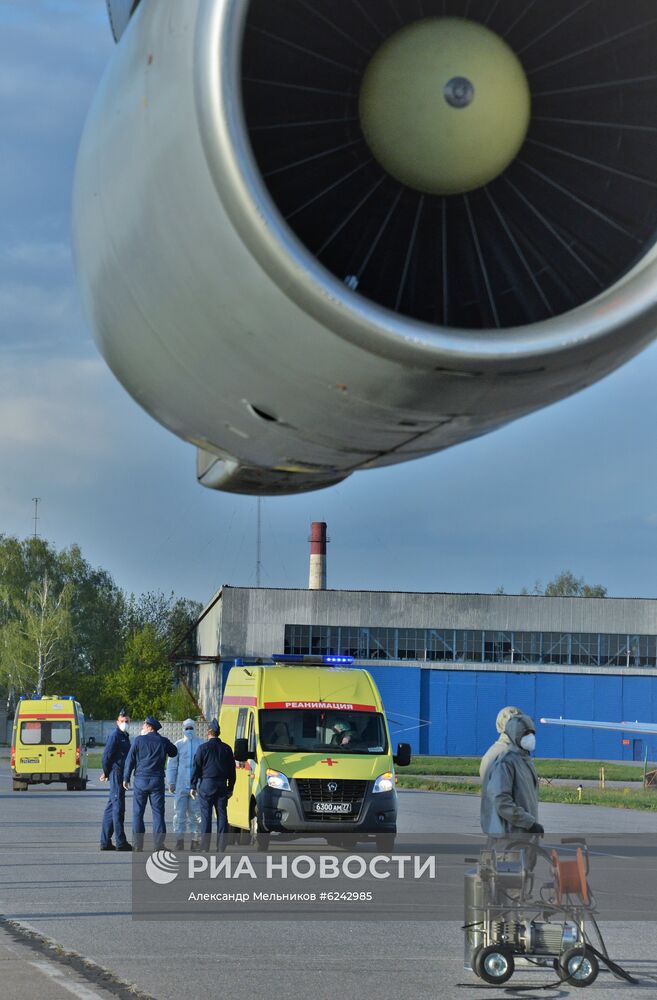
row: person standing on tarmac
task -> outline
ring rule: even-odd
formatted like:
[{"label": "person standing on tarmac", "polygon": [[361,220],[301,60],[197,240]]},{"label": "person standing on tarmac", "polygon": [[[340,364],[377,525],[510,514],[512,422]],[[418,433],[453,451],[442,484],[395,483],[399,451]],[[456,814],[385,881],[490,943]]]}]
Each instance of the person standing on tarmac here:
[{"label": "person standing on tarmac", "polygon": [[232,796],[236,775],[235,761],[232,749],[219,739],[220,728],[217,720],[213,718],[208,727],[208,741],[200,746],[195,755],[191,781],[191,795],[193,799],[199,798],[202,821],[202,832],[201,847],[202,851],[209,851],[212,831],[212,822],[213,808],[217,813],[217,850],[224,852],[228,827],[227,812],[227,801]]},{"label": "person standing on tarmac", "polygon": [[164,847],[164,839],[166,834],[165,811],[165,792],[164,777],[166,756],[176,757],[178,750],[167,738],[159,735],[161,723],[150,714],[145,720],[140,736],[135,739],[126,758],[123,775],[123,788],[128,790],[133,770],[135,775],[134,782],[133,813],[132,825],[134,850],[139,851],[143,850],[145,828],[144,815],[146,804],[150,799],[155,850]]},{"label": "person standing on tarmac", "polygon": [[530,755],[535,748],[536,740],[534,721],[528,716],[522,713],[508,717],[504,729],[504,734],[508,739],[508,745],[493,761],[484,774],[481,791],[480,823],[483,831],[488,837],[488,847],[516,840],[529,840],[532,835],[544,836],[544,829],[538,822],[538,778]]},{"label": "person standing on tarmac", "polygon": [[195,724],[193,719],[189,718],[183,722],[183,739],[176,741],[177,757],[169,759],[166,770],[166,783],[171,793],[175,793],[174,805],[173,828],[177,838],[175,850],[184,850],[184,833],[191,834],[190,850],[198,849],[201,832],[201,816],[199,802],[190,796],[191,780],[195,753],[202,744],[201,739],[195,736]]},{"label": "person standing on tarmac", "polygon": [[498,739],[491,745],[482,758],[479,771],[482,782],[486,772],[495,760],[511,746],[511,741],[505,732],[506,723],[511,716],[524,714],[519,708],[512,706],[506,706],[499,711],[496,720],[496,728],[499,735]]},{"label": "person standing on tarmac", "polygon": [[[110,782],[109,800],[105,809],[103,817],[100,842],[100,851],[118,850],[126,852],[132,850],[132,846],[127,840],[124,829],[125,807],[125,790],[122,783],[124,766],[130,749],[130,738],[127,731],[130,720],[129,714],[125,708],[121,708],[118,713],[115,729],[107,740],[102,757],[102,772],[100,776],[100,782]],[[114,833],[116,845],[111,842]]]}]

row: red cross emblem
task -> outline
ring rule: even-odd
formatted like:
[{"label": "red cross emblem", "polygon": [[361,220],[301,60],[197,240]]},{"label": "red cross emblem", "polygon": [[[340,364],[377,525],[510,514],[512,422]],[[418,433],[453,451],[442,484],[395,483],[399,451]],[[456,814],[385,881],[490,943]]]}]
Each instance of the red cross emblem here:
[{"label": "red cross emblem", "polygon": [[320,763],[326,764],[326,765],[330,767],[339,763],[339,761],[331,759],[330,757],[320,761]]},{"label": "red cross emblem", "polygon": [[65,755],[65,751],[62,750],[64,749],[60,749],[57,753],[58,756],[60,756],[60,758]]}]

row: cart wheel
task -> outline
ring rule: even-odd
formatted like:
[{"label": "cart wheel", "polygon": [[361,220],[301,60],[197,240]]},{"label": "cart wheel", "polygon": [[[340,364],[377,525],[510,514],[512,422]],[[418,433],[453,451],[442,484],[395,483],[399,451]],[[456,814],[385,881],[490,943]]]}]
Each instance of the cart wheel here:
[{"label": "cart wheel", "polygon": [[475,957],[474,970],[477,976],[489,984],[500,985],[512,977],[515,967],[513,955],[510,949],[502,945],[490,945],[478,951]]},{"label": "cart wheel", "polygon": [[558,965],[558,972],[561,980],[568,980],[568,985],[577,988],[583,988],[592,984],[597,978],[599,971],[599,964],[597,958],[586,946],[581,945],[572,948],[563,953],[559,958]]}]

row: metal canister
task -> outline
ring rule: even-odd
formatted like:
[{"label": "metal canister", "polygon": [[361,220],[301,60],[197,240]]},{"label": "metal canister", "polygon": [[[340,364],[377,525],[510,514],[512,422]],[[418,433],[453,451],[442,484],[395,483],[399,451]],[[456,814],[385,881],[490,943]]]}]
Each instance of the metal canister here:
[{"label": "metal canister", "polygon": [[477,949],[484,944],[483,924],[485,917],[488,889],[488,883],[481,878],[478,868],[473,868],[466,871],[464,879],[464,925],[465,929],[464,946],[464,968],[471,972],[473,957]]}]

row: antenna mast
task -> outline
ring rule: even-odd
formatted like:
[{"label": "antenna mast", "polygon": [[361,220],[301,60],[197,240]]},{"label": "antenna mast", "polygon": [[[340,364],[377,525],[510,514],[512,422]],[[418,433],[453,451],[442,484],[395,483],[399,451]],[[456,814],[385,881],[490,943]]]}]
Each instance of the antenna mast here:
[{"label": "antenna mast", "polygon": [[39,518],[38,513],[38,505],[41,498],[37,497],[32,498],[34,505],[34,512],[33,516],[34,526],[34,531],[33,536],[35,540],[38,536],[38,522]]}]

